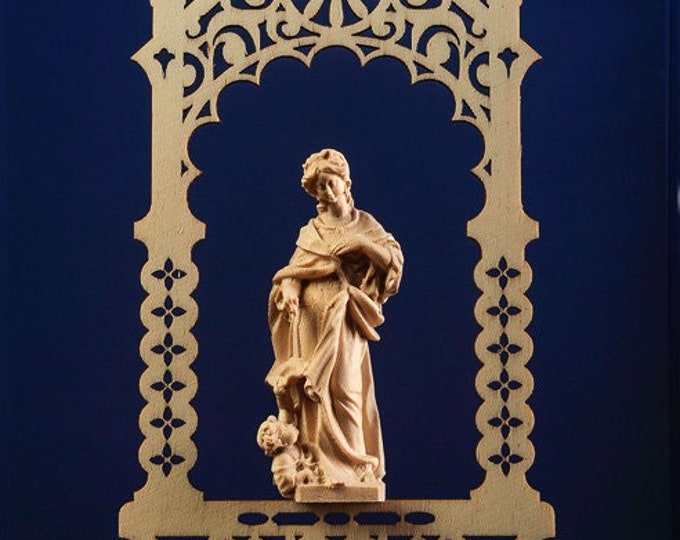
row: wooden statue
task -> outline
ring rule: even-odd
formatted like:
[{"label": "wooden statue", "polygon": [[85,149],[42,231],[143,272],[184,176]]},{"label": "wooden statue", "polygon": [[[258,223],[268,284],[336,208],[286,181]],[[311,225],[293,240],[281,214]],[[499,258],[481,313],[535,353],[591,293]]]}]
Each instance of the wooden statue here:
[{"label": "wooden statue", "polygon": [[318,201],[318,215],[302,227],[290,263],[275,274],[269,301],[269,318],[275,361],[265,380],[274,390],[279,410],[278,418],[271,416],[261,425],[257,442],[273,460],[274,481],[282,495],[301,501],[384,501],[384,464],[381,432],[373,385],[368,340],[379,340],[375,327],[383,323],[382,304],[398,290],[404,260],[399,245],[372,216],[354,207],[348,163],[342,153],[332,149],[325,149],[308,157],[303,166],[302,187]]}]

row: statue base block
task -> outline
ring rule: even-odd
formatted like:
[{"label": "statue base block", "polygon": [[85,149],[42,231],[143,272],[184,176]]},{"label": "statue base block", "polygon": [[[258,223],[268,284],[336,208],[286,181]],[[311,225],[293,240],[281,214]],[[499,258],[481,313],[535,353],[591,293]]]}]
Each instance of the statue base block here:
[{"label": "statue base block", "polygon": [[313,485],[301,485],[296,488],[295,495],[295,502],[304,503],[352,502],[381,502],[385,501],[385,485],[382,481],[377,483],[350,485],[327,486]]}]

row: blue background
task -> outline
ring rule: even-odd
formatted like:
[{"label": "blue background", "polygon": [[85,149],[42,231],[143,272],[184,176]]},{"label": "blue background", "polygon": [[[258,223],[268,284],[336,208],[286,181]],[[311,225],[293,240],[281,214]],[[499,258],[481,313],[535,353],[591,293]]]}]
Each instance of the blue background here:
[{"label": "blue background", "polygon": [[[483,141],[472,126],[450,123],[453,101],[447,90],[432,82],[411,86],[405,67],[393,60],[379,60],[362,69],[352,53],[334,48],[318,55],[310,70],[291,60],[279,60],[265,70],[261,87],[240,83],[223,91],[219,104],[222,123],[198,129],[191,141],[192,158],[204,172],[189,191],[193,212],[208,225],[208,237],[194,249],[202,280],[195,294],[202,313],[194,331],[202,348],[195,368],[201,384],[197,397],[199,462],[189,474],[209,499],[277,497],[270,483],[269,463],[254,443],[254,431],[275,405],[262,379],[271,361],[265,307],[271,274],[288,260],[298,229],[314,212],[314,202],[299,189],[300,163],[322,146],[337,146],[350,158],[356,205],[373,213],[401,242],[408,262],[401,293],[387,304],[383,340],[372,351],[386,446],[389,498],[463,497],[483,479],[473,453],[476,445],[474,375],[479,366],[471,348],[478,330],[471,311],[478,294],[470,276],[480,250],[465,234],[465,225],[483,206],[483,187],[468,171],[480,160]],[[527,212],[541,223],[541,238],[527,248],[535,279],[529,293],[536,312],[529,330],[537,346],[530,367],[538,382],[530,402],[538,418],[532,438],[538,456],[527,478],[556,509],[559,539],[671,539],[672,517],[671,419],[672,381],[669,274],[671,192],[668,179],[668,3],[658,0],[578,1],[524,0],[521,35],[545,58],[528,72],[523,88],[524,201]],[[140,361],[137,348],[144,331],[137,314],[144,295],[137,278],[146,256],[144,247],[132,239],[132,224],[148,210],[150,166],[150,88],[142,71],[127,59],[151,36],[151,8],[143,1],[56,4],[39,0],[3,6],[5,90],[0,120],[5,126],[3,244],[3,314],[6,318],[2,391],[5,432],[3,526],[6,539],[116,538],[118,510],[145,478],[137,462]]]}]

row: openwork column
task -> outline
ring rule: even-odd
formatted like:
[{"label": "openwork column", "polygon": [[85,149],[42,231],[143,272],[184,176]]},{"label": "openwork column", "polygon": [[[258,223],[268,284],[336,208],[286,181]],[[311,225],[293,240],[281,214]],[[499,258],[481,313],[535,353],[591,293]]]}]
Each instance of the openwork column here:
[{"label": "openwork column", "polygon": [[533,464],[534,448],[528,438],[534,424],[534,416],[527,402],[533,388],[533,378],[525,366],[532,354],[533,344],[525,329],[532,319],[532,306],[525,294],[532,281],[531,269],[525,258],[525,246],[538,236],[538,224],[524,213],[521,196],[520,86],[524,73],[539,56],[521,42],[519,35],[519,0],[502,2],[490,2],[490,16],[488,20],[489,42],[489,66],[491,121],[486,138],[486,154],[476,172],[485,185],[486,201],[483,210],[468,225],[468,234],[479,242],[482,254],[474,273],[475,281],[482,293],[475,307],[475,316],[482,328],[475,344],[475,351],[482,365],[476,380],[476,389],[483,400],[476,417],[477,426],[483,437],[477,448],[477,459],[488,475],[479,492],[516,497],[529,492],[524,473]]},{"label": "openwork column", "polygon": [[147,402],[140,415],[139,426],[145,437],[139,451],[140,464],[147,473],[147,484],[135,497],[159,497],[159,493],[172,493],[181,499],[201,496],[189,484],[187,474],[198,456],[191,437],[197,427],[197,415],[190,403],[197,390],[197,378],[190,366],[197,356],[198,345],[191,331],[198,317],[198,307],[191,295],[198,283],[198,270],[192,261],[191,255],[194,244],[204,237],[204,225],[192,215],[187,202],[187,192],[190,181],[183,163],[187,139],[179,105],[183,97],[183,69],[184,29],[182,19],[183,7],[181,2],[165,0],[154,3],[154,46],[143,48],[134,58],[147,72],[152,85],[152,153],[151,206],[147,215],[135,225],[135,238],[147,245],[148,259],[141,272],[141,283],[148,295],[141,307],[141,320],[148,331],[140,342],[140,354],[147,367],[140,379],[140,392]]}]

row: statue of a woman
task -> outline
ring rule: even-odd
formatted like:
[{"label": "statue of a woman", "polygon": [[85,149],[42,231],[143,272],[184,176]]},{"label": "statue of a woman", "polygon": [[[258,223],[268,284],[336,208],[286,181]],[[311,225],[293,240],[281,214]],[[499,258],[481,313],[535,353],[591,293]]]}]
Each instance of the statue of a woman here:
[{"label": "statue of a woman", "polygon": [[275,361],[266,378],[275,394],[279,411],[278,419],[271,415],[258,431],[258,443],[273,460],[274,481],[283,495],[301,501],[384,501],[384,459],[379,417],[375,398],[368,341],[380,339],[375,328],[383,322],[382,304],[398,290],[404,260],[399,244],[371,215],[355,208],[350,191],[351,183],[348,164],[341,152],[325,149],[308,157],[303,166],[302,187],[318,201],[318,215],[301,228],[290,263],[275,274],[268,309]]}]

